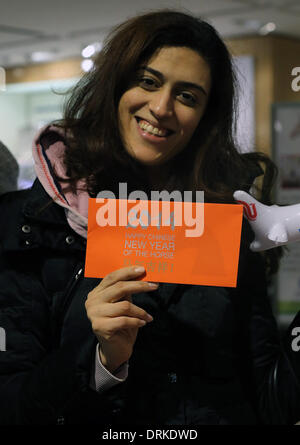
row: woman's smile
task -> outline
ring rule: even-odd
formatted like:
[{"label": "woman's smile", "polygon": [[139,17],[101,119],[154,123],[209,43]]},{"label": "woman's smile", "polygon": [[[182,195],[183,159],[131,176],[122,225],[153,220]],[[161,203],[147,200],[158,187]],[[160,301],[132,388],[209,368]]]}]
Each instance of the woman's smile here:
[{"label": "woman's smile", "polygon": [[144,138],[148,141],[150,141],[154,143],[162,143],[166,141],[168,137],[170,137],[174,132],[170,130],[160,126],[157,124],[151,121],[142,118],[136,117],[138,130],[142,138]]},{"label": "woman's smile", "polygon": [[194,50],[184,47],[164,47],[155,53],[147,63],[139,68],[127,91],[121,97],[118,110],[121,135],[125,148],[131,156],[143,163],[148,165],[164,163],[172,158],[187,146],[205,111],[209,95],[211,82],[209,66],[203,58]]}]

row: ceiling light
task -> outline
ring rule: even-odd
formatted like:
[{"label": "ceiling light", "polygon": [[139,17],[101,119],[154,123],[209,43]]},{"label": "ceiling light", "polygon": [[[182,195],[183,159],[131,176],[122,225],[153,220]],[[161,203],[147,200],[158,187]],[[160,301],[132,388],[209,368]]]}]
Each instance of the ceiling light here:
[{"label": "ceiling light", "polygon": [[87,46],[83,49],[81,53],[82,57],[87,58],[91,57],[95,52],[95,48],[94,45],[89,45]]},{"label": "ceiling light", "polygon": [[89,58],[95,54],[95,52],[96,52],[100,51],[102,46],[99,42],[95,42],[95,43],[89,45],[84,48],[81,53],[82,57],[87,58]]},{"label": "ceiling light", "polygon": [[276,29],[276,27],[275,23],[271,22],[269,22],[260,28],[259,33],[262,35],[266,35],[272,32]]},{"label": "ceiling light", "polygon": [[93,68],[94,64],[93,60],[89,59],[83,59],[81,63],[81,67],[84,72],[89,72]]}]

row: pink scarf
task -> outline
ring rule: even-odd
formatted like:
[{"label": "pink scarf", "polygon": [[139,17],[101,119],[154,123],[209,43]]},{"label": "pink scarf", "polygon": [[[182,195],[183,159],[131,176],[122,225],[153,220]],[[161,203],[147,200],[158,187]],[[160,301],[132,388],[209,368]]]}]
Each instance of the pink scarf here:
[{"label": "pink scarf", "polygon": [[46,150],[41,146],[40,141],[41,135],[46,131],[54,131],[60,135],[64,135],[61,129],[52,126],[48,126],[41,129],[35,138],[33,144],[33,157],[35,165],[35,170],[38,178],[48,195],[59,205],[65,208],[66,218],[71,228],[82,237],[87,238],[88,206],[89,195],[85,189],[85,180],[79,181],[77,187],[77,195],[69,191],[63,192],[67,187],[68,183],[58,183],[54,179],[54,172],[59,176],[63,178],[67,178],[63,161],[63,157],[66,146],[62,141],[58,141],[49,146]]}]

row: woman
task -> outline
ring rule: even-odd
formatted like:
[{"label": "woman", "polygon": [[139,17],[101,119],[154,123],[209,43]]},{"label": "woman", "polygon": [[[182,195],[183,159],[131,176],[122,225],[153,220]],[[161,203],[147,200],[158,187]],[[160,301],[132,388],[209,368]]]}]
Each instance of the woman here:
[{"label": "woman", "polygon": [[258,161],[265,162],[266,170],[261,199],[268,202],[273,165],[262,154],[241,156],[236,149],[232,135],[234,104],[234,77],[228,51],[214,29],[206,23],[189,15],[172,11],[158,11],[130,19],[113,31],[95,62],[95,70],[84,76],[75,89],[66,107],[63,121],[40,132],[33,147],[38,178],[31,190],[5,195],[1,201],[1,241],[0,324],[6,331],[6,351],[1,352],[0,409],[3,424],[208,424],[294,423],[300,417],[299,378],[299,360],[290,349],[290,334],[281,346],[266,291],[266,271],[277,266],[277,251],[264,258],[248,250],[252,235],[246,224],[243,231],[237,288],[229,288],[140,282],[144,269],[129,267],[114,271],[101,280],[83,278],[88,198],[103,190],[117,191],[120,182],[126,182],[129,190],[204,190],[206,202],[232,202],[234,189],[250,189],[256,176],[263,174]]}]

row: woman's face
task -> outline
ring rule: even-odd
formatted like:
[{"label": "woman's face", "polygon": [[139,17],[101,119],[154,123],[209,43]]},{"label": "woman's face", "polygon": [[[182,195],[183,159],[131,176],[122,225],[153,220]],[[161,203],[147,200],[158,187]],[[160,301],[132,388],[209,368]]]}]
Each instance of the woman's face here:
[{"label": "woman's face", "polygon": [[155,53],[145,65],[140,67],[128,90],[121,97],[118,108],[119,125],[123,142],[128,153],[137,160],[147,165],[159,165],[172,158],[186,147],[199,123],[205,111],[210,91],[211,83],[210,68],[204,59],[195,51],[186,47],[164,47]]}]

